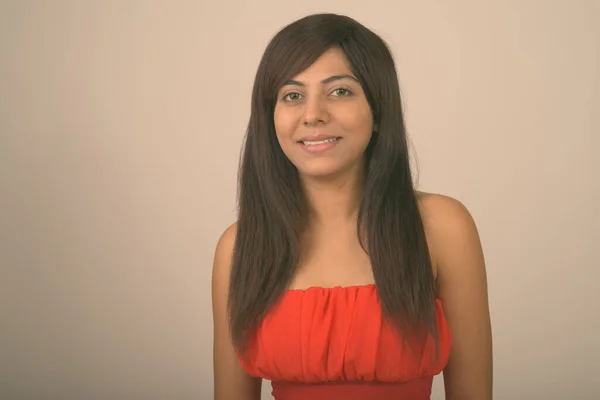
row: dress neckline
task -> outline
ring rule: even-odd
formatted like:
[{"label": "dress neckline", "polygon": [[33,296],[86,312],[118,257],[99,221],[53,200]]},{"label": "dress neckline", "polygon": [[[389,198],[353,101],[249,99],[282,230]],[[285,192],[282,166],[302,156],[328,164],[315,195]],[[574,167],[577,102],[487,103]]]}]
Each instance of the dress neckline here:
[{"label": "dress neckline", "polygon": [[291,293],[303,293],[315,291],[319,291],[323,292],[345,290],[351,290],[372,289],[376,289],[376,283],[370,283],[368,284],[364,284],[350,285],[346,286],[338,285],[330,287],[314,286],[310,286],[306,288],[288,289],[287,288],[286,292]]}]

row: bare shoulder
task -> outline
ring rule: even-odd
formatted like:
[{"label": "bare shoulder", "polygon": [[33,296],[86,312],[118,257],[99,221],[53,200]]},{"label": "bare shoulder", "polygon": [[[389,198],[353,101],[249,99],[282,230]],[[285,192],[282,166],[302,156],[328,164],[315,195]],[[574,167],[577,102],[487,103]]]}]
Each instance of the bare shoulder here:
[{"label": "bare shoulder", "polygon": [[457,199],[441,194],[421,192],[417,192],[417,196],[424,227],[427,235],[427,239],[437,266],[448,264],[443,262],[445,258],[449,255],[448,252],[454,252],[463,246],[468,246],[478,248],[480,240],[476,224],[472,215],[465,205]]},{"label": "bare shoulder", "polygon": [[417,197],[423,221],[427,228],[437,232],[450,229],[450,230],[474,228],[475,222],[470,212],[464,204],[456,199],[442,194],[422,192],[417,192]]},{"label": "bare shoulder", "polygon": [[232,263],[232,259],[237,230],[237,224],[235,223],[225,229],[218,241],[215,250],[212,273],[212,287],[213,311],[218,314],[217,310],[223,312],[222,317],[225,317],[224,312],[226,308],[229,286],[230,275]]},{"label": "bare shoulder", "polygon": [[250,376],[243,370],[237,358],[237,353],[231,340],[228,321],[227,304],[231,266],[237,231],[237,224],[234,223],[225,230],[220,237],[216,246],[212,278],[213,326],[213,360],[214,382],[214,399],[219,400],[231,399],[242,400],[260,400],[261,380]]},{"label": "bare shoulder", "polygon": [[[227,299],[229,292],[229,279],[231,272],[231,267],[233,255],[233,251],[235,244],[235,239],[237,231],[237,224],[233,223],[221,235],[217,243],[213,264],[211,290],[212,294],[213,310],[214,317],[225,321],[227,317]],[[215,328],[217,328],[217,321],[215,321]]]},{"label": "bare shoulder", "polygon": [[234,246],[237,233],[237,221],[226,228],[219,238],[217,245],[217,252],[223,252],[232,251]]},{"label": "bare shoulder", "polygon": [[231,262],[237,233],[237,223],[234,223],[227,227],[221,235],[217,243],[215,251],[213,270],[213,280],[224,280],[228,281],[231,266]]},{"label": "bare shoulder", "polygon": [[481,244],[475,222],[471,214],[461,202],[448,196],[417,192],[419,205],[432,259],[437,267],[437,295],[444,303],[444,310],[453,338],[453,348],[448,364],[444,370],[444,379],[447,398],[465,398],[492,399],[492,349],[491,326],[488,303],[486,268]]}]

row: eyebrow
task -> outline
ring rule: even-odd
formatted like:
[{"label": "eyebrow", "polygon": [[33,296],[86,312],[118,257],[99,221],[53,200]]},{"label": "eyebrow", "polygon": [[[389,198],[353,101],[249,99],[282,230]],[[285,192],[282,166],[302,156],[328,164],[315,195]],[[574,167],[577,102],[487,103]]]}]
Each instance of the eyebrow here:
[{"label": "eyebrow", "polygon": [[[334,75],[322,80],[321,82],[322,84],[326,84],[330,83],[334,81],[345,79],[350,79],[358,83],[359,83],[356,77],[353,76],[348,74],[340,74],[338,75]],[[292,85],[304,87],[305,85],[306,87],[305,83],[299,81],[293,80],[287,80],[282,86]]]}]

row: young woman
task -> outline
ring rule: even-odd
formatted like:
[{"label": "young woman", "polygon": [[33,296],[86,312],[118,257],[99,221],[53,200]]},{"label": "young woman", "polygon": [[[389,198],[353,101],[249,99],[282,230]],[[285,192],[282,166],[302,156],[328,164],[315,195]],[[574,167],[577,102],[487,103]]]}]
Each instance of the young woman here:
[{"label": "young woman", "polygon": [[271,379],[274,398],[282,400],[305,399],[429,399],[433,376],[443,371],[446,399],[492,399],[492,344],[484,259],[475,223],[464,205],[450,197],[415,191],[411,173],[398,81],[392,56],[383,40],[353,19],[339,15],[322,14],[305,17],[285,27],[270,41],[258,69],[252,95],[251,113],[240,171],[238,222],[224,231],[217,245],[213,274],[214,348],[215,399],[259,400],[261,379]]}]

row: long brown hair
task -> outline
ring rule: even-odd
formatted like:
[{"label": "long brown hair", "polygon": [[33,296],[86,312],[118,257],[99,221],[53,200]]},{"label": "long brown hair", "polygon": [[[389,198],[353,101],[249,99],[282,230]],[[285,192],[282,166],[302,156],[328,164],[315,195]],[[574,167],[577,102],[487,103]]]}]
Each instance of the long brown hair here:
[{"label": "long brown hair", "polygon": [[379,36],[349,17],[332,14],[315,14],[295,21],[277,33],[268,45],[259,65],[252,92],[251,113],[239,170],[237,238],[234,250],[228,301],[231,334],[235,345],[241,349],[268,309],[287,289],[295,273],[299,257],[299,238],[306,224],[307,202],[301,187],[297,170],[283,152],[278,142],[274,126],[274,112],[277,92],[283,83],[307,68],[329,48],[338,47],[343,51],[362,86],[378,128],[366,151],[366,180],[359,211],[357,230],[361,244],[369,256],[384,315],[396,324],[405,334],[430,332],[437,340],[437,328],[435,316],[435,286],[431,263],[412,177],[399,87],[393,58],[386,44]]}]

